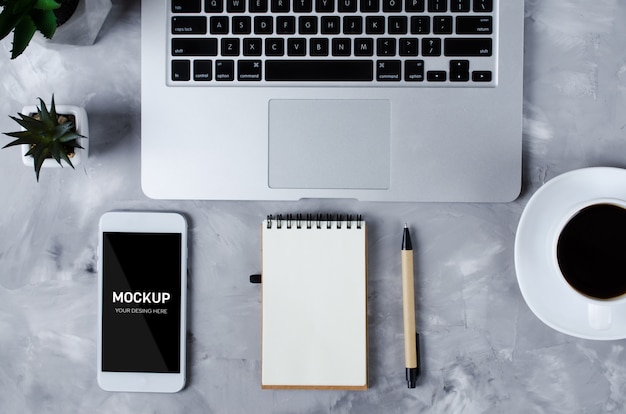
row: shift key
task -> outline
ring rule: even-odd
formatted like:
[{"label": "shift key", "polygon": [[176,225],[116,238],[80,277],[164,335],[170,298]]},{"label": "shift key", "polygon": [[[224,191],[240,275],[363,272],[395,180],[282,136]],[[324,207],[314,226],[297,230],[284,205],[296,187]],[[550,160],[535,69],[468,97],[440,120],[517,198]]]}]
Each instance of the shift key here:
[{"label": "shift key", "polygon": [[492,56],[492,38],[446,38],[444,41],[444,55],[447,56],[457,57],[470,56]]},{"label": "shift key", "polygon": [[172,41],[172,50],[171,52],[173,56],[217,56],[217,38],[174,38]]}]

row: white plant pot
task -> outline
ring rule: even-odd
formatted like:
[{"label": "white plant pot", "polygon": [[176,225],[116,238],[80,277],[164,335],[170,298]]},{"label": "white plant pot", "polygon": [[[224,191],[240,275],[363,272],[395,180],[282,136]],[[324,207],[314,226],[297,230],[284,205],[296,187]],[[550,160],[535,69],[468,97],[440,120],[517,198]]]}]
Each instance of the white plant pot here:
[{"label": "white plant pot", "polygon": [[[89,137],[88,119],[85,109],[81,107],[72,105],[55,105],[57,114],[62,115],[73,115],[75,118],[75,125],[77,133],[86,137]],[[80,138],[79,143],[84,149],[75,148],[75,155],[70,159],[75,168],[88,158],[89,139],[85,138]],[[32,156],[26,155],[30,148],[28,144],[21,145],[22,151],[22,159],[24,164],[33,168],[34,161]],[[62,166],[54,158],[50,158],[43,161],[42,168],[59,168],[63,166],[70,166],[63,160],[61,160]],[[22,112],[23,115],[37,114],[37,107],[33,105],[23,107]]]}]

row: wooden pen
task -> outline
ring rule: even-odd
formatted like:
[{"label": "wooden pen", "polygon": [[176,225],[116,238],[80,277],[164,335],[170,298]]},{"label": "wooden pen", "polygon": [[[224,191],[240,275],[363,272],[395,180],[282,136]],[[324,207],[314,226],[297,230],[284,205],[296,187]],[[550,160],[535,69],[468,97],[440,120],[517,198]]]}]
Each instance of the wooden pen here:
[{"label": "wooden pen", "polygon": [[405,223],[403,234],[401,254],[402,274],[403,308],[404,332],[406,377],[408,388],[415,388],[419,371],[419,357],[418,353],[419,339],[415,326],[414,276],[413,255],[412,245],[408,227]]}]

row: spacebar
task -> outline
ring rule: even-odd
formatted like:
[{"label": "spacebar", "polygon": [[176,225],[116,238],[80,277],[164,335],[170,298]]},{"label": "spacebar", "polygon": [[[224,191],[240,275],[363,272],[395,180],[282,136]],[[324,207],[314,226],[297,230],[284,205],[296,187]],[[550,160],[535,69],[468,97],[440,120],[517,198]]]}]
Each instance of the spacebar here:
[{"label": "spacebar", "polygon": [[266,60],[265,65],[265,77],[266,81],[373,81],[373,62],[368,60]]}]

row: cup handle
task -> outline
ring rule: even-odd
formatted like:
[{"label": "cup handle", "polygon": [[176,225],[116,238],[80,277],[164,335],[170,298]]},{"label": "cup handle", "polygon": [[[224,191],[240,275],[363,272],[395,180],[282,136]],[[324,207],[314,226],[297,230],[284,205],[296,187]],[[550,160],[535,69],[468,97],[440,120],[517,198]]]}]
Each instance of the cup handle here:
[{"label": "cup handle", "polygon": [[597,330],[608,330],[611,326],[612,319],[612,315],[610,307],[589,303],[588,306],[588,322],[590,327]]}]

